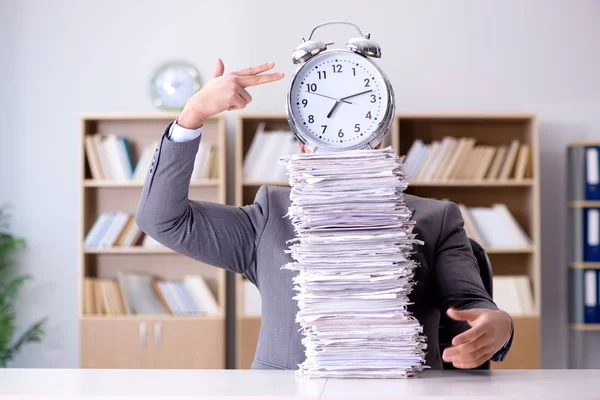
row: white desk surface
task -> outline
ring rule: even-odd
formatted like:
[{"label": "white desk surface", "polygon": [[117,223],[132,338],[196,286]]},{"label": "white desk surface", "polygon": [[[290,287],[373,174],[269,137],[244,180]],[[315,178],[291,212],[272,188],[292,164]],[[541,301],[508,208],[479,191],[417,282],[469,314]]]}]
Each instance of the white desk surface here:
[{"label": "white desk surface", "polygon": [[225,398],[248,399],[408,399],[423,398],[452,399],[482,398],[545,399],[600,399],[600,370],[555,370],[427,371],[412,379],[364,380],[336,379],[300,381],[295,378],[294,371],[235,370],[102,370],[68,369],[0,369],[0,399],[16,398],[25,395],[37,398],[72,399],[88,396],[108,396],[112,399],[123,399],[138,396],[145,399],[168,398],[220,399]]}]

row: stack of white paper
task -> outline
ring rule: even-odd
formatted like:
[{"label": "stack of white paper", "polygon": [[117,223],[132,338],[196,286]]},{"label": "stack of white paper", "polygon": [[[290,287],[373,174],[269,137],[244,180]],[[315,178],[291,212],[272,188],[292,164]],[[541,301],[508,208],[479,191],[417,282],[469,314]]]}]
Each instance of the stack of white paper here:
[{"label": "stack of white paper", "polygon": [[295,227],[296,237],[291,241],[289,252],[295,261],[282,267],[299,272],[293,280],[299,307],[296,320],[300,324],[303,334],[303,344],[306,348],[306,360],[299,365],[298,376],[310,378],[344,377],[353,378],[397,378],[413,376],[415,372],[423,369],[426,344],[421,325],[407,310],[408,296],[414,286],[413,275],[417,264],[410,259],[413,245],[421,242],[414,237],[410,210],[404,205],[403,192],[407,186],[403,173],[402,158],[397,157],[391,148],[379,150],[360,150],[332,153],[300,154],[283,157],[280,162],[286,165],[291,189],[291,204],[288,215]]}]

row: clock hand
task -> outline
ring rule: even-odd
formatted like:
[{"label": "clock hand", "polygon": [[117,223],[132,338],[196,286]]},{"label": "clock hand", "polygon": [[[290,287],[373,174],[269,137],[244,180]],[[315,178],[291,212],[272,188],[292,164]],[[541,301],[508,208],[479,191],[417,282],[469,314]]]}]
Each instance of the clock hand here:
[{"label": "clock hand", "polygon": [[365,91],[338,99],[330,111],[327,116],[329,119],[341,102],[345,102],[348,103],[346,100],[346,99],[354,97],[371,92],[373,90],[369,90]]},{"label": "clock hand", "polygon": [[372,92],[372,90],[369,90],[365,91],[348,96],[341,98],[342,101],[346,99],[354,97],[371,92]]},{"label": "clock hand", "polygon": [[327,115],[327,118],[330,118],[333,113],[337,107],[338,107],[340,103],[341,105],[341,100],[338,100],[334,105],[330,111]]},{"label": "clock hand", "polygon": [[[338,99],[333,97],[327,96],[319,93],[313,92],[308,92],[308,93],[324,97],[338,101]],[[348,104],[352,104],[351,102],[347,101],[343,101],[343,102]]]}]

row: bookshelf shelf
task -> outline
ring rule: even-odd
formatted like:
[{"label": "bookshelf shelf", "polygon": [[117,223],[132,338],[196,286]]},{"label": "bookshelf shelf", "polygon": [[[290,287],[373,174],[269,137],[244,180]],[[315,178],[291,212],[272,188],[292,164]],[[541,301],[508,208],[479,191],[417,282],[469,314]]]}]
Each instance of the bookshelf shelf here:
[{"label": "bookshelf shelf", "polygon": [[443,181],[409,181],[409,186],[429,186],[434,187],[438,186],[459,187],[480,187],[484,188],[491,187],[521,187],[534,186],[534,182],[530,179],[526,179],[524,180],[516,180],[494,181],[479,180],[477,181],[461,180]]},{"label": "bookshelf shelf", "polygon": [[244,186],[255,187],[259,187],[264,185],[269,186],[289,186],[289,185],[288,181],[245,181],[241,184]]},{"label": "bookshelf shelf", "polygon": [[135,246],[133,247],[122,247],[100,248],[85,248],[84,250],[85,254],[175,254],[175,252],[168,248],[147,248],[140,246]]},{"label": "bookshelf shelf", "polygon": [[[120,181],[102,180],[86,179],[84,183],[84,187],[97,188],[142,188],[145,182],[141,181]],[[203,179],[205,180],[190,181],[190,187],[199,187],[212,186],[217,187],[220,183],[220,179]]]},{"label": "bookshelf shelf", "polygon": [[571,208],[600,208],[600,201],[572,201],[567,204]]},{"label": "bookshelf shelf", "polygon": [[570,324],[569,327],[571,330],[580,331],[600,331],[600,324]]},{"label": "bookshelf shelf", "polygon": [[[134,223],[140,195],[154,149],[166,126],[177,117],[177,113],[114,113],[88,114],[81,116],[80,167],[79,286],[80,368],[136,368],[225,369],[226,351],[225,337],[226,275],[224,270],[198,262],[152,242]],[[190,199],[226,203],[226,134],[224,117],[218,116],[206,121],[203,128],[203,142],[208,145],[203,158],[197,157],[195,162],[203,168],[190,184]],[[193,307],[205,310],[206,314],[190,314]],[[192,301],[184,302],[178,299],[189,295]],[[97,228],[100,234],[92,235],[92,228]],[[108,223],[101,224],[103,216]]]},{"label": "bookshelf shelf", "polygon": [[535,252],[535,248],[533,247],[527,247],[523,248],[485,248],[486,253],[490,254],[530,254]]},{"label": "bookshelf shelf", "polygon": [[142,315],[84,315],[80,320],[85,321],[150,321],[205,321],[203,320],[212,321],[218,321],[223,319],[223,314],[201,316],[195,315],[170,315],[148,314]]},{"label": "bookshelf shelf", "polygon": [[569,264],[569,268],[574,269],[600,269],[600,263],[598,262],[574,262]]}]

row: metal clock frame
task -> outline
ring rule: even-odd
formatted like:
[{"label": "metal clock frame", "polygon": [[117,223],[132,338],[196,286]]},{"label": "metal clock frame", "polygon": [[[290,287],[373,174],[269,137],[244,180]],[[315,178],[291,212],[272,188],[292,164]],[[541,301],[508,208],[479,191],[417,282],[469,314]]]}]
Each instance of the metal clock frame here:
[{"label": "metal clock frame", "polygon": [[293,107],[292,90],[300,74],[304,69],[305,63],[298,68],[294,74],[291,81],[286,98],[286,109],[287,119],[293,133],[301,143],[313,152],[317,152],[320,149],[325,149],[331,151],[341,151],[361,149],[372,149],[381,143],[391,128],[395,111],[395,95],[391,84],[387,76],[377,64],[368,57],[350,50],[342,49],[333,49],[324,51],[310,59],[333,53],[351,54],[363,58],[373,66],[381,76],[386,86],[388,105],[380,123],[375,130],[360,143],[342,148],[328,145],[314,139],[311,134],[302,130],[301,123],[294,116],[292,108]]},{"label": "metal clock frame", "polygon": [[[381,48],[370,39],[370,34],[363,35],[359,27],[353,23],[342,21],[330,21],[318,25],[313,28],[307,42],[303,37],[300,45],[296,48],[292,56],[293,64],[301,64],[295,72],[292,77],[286,98],[286,109],[287,119],[293,133],[299,141],[313,152],[317,152],[321,148],[334,152],[359,149],[372,149],[382,142],[385,136],[391,128],[395,111],[395,95],[391,84],[387,76],[383,71],[372,59],[381,57]],[[385,84],[387,95],[387,108],[381,121],[373,133],[364,139],[361,143],[341,148],[328,145],[317,140],[309,133],[303,130],[301,124],[295,119],[292,108],[293,107],[292,90],[300,74],[306,66],[307,61],[330,54],[336,52],[361,57],[372,65],[381,76]],[[320,27],[333,24],[342,24],[354,26],[361,36],[349,40],[345,49],[327,49],[327,46],[333,44],[311,39],[314,33]]]}]

